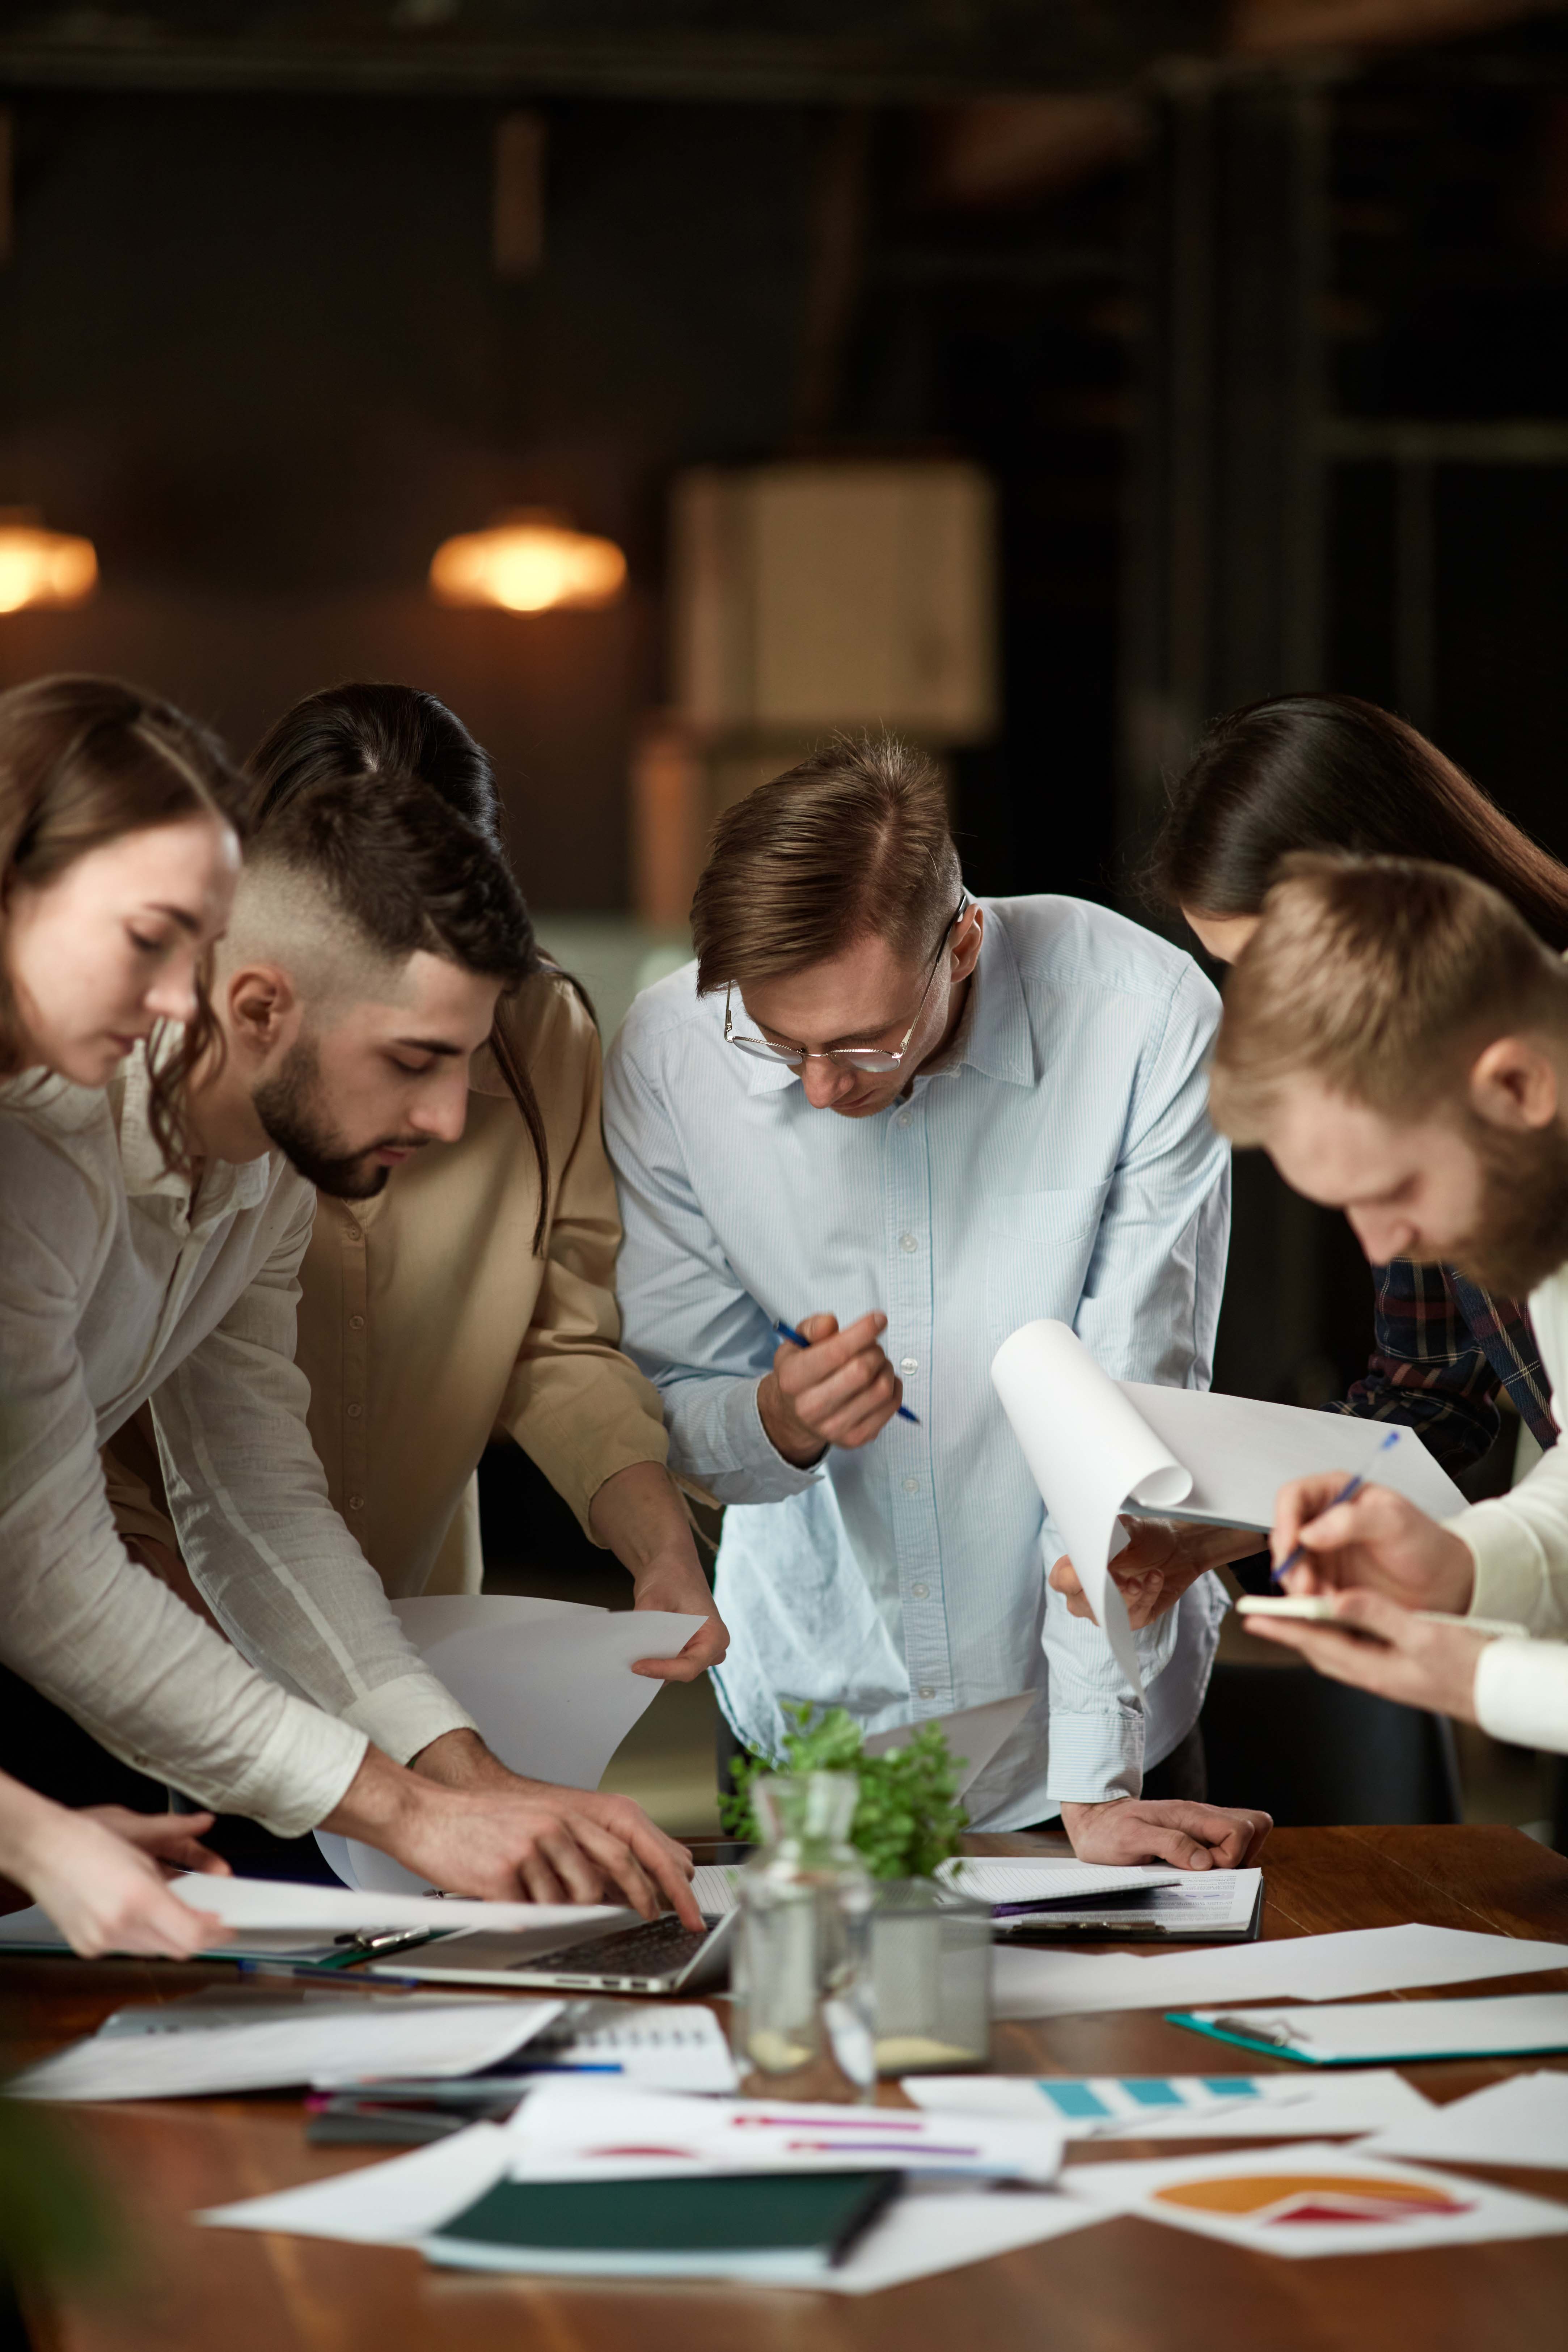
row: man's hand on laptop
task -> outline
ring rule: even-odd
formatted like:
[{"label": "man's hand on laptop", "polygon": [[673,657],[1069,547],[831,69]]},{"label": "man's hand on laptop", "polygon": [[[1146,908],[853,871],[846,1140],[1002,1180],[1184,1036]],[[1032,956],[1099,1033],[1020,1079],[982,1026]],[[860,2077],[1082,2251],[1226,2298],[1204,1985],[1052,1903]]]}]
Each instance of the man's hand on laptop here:
[{"label": "man's hand on laptop", "polygon": [[558,1904],[626,1903],[649,1919],[669,1907],[691,1928],[703,1924],[689,1887],[693,1864],[686,1849],[664,1834],[632,1800],[524,1779],[505,1769],[471,1732],[455,1731],[430,1744],[405,1771],[372,1748],[325,1828],[379,1846],[428,1882],[449,1893],[489,1899]]},{"label": "man's hand on laptop", "polygon": [[773,1370],[760,1382],[757,1394],[759,1414],[769,1440],[784,1458],[802,1469],[815,1465],[829,1444],[853,1449],[869,1443],[893,1417],[902,1401],[902,1386],[879,1342],[888,1319],[885,1314],[871,1311],[840,1331],[836,1316],[820,1312],[804,1318],[798,1328],[809,1345],[803,1349],[784,1341],[775,1354]]},{"label": "man's hand on laptop", "polygon": [[[1172,1607],[1202,1575],[1215,1568],[1256,1555],[1267,1549],[1267,1539],[1257,1531],[1138,1517],[1120,1521],[1129,1537],[1127,1547],[1110,1563],[1109,1572],[1121,1591],[1131,1628],[1138,1630]],[[1070,1559],[1064,1555],[1054,1563],[1048,1580],[1052,1589],[1066,1599],[1069,1613],[1094,1622],[1094,1613]]]},{"label": "man's hand on laptop", "polygon": [[1163,1864],[1193,1871],[1249,1866],[1257,1858],[1273,1825],[1271,1816],[1258,1808],[1237,1809],[1178,1800],[1154,1801],[1124,1798],[1095,1803],[1062,1803],[1061,1819],[1079,1860],[1117,1865]]}]

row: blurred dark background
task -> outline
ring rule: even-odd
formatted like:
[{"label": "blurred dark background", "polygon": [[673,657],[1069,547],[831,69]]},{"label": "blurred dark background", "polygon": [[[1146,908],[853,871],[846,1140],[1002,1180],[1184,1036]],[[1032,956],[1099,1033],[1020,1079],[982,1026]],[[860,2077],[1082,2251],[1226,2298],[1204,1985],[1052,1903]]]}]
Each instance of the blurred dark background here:
[{"label": "blurred dark background", "polygon": [[[1322,684],[1373,696],[1425,727],[1524,824],[1568,854],[1561,772],[1568,654],[1568,21],[1560,9],[1489,0],[1122,0],[1046,9],[1026,0],[422,0],[290,7],[153,0],[139,10],[9,9],[0,23],[0,501],[94,541],[102,579],[88,604],[0,613],[0,682],[63,666],[115,669],[160,687],[246,746],[297,696],[351,673],[416,681],[448,698],[499,760],[520,872],[552,942],[585,960],[611,1021],[652,954],[676,953],[697,817],[727,790],[689,729],[670,802],[644,774],[649,726],[681,727],[671,499],[690,467],[969,462],[993,486],[995,716],[942,742],[971,885],[983,891],[1071,890],[1138,910],[1136,870],[1170,775],[1207,716],[1259,692]],[[1310,1403],[1333,1395],[1365,1361],[1370,1285],[1343,1222],[1305,1208],[1256,1159],[1243,1162],[1219,1385]],[[626,550],[628,593],[604,612],[455,610],[431,602],[425,573],[438,541],[518,506],[549,507]],[[517,1457],[488,1479],[491,1541],[516,1563],[581,1565],[573,1525]],[[787,747],[763,733],[736,756],[761,773]]]}]

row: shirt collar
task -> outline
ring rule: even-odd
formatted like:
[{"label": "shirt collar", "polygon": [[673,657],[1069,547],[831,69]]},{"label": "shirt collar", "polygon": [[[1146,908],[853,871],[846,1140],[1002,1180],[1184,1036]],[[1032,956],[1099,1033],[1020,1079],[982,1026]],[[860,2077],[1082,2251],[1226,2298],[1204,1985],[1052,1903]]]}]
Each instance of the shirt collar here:
[{"label": "shirt collar", "polygon": [[[149,1120],[151,1088],[148,1046],[139,1044],[122,1064],[110,1089],[111,1103],[118,1094],[119,1157],[128,1199],[167,1198],[185,1207],[190,1198],[189,1179],[168,1168]],[[255,1208],[265,1198],[272,1174],[270,1153],[238,1165],[216,1159],[208,1164],[200,1191],[198,1223],[205,1225],[229,1213]],[[180,1031],[171,1023],[155,1033],[151,1051],[160,1060],[178,1048]]]},{"label": "shirt collar", "polygon": [[[968,1066],[985,1076],[1030,1087],[1036,1083],[1037,1074],[1028,1013],[1016,953],[994,907],[985,904],[986,922],[980,953],[958,1032],[939,1058],[921,1066],[916,1083]],[[747,1092],[753,1096],[777,1093],[799,1082],[799,1073],[785,1065],[747,1056]]]}]

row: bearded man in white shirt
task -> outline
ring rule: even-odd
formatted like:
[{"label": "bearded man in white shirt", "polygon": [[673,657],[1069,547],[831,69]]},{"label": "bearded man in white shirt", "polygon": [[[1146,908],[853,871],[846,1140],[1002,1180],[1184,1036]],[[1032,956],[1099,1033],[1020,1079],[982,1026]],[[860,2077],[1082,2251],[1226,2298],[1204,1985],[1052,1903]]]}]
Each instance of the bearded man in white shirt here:
[{"label": "bearded man in white shirt", "polygon": [[[1557,1409],[1568,1383],[1568,971],[1497,892],[1454,868],[1414,861],[1300,856],[1288,860],[1229,981],[1210,1086],[1215,1123],[1237,1143],[1260,1144],[1292,1187],[1321,1204],[1343,1208],[1370,1261],[1445,1261],[1497,1292],[1527,1298]],[[1295,1480],[1280,1492],[1271,1545],[1277,1563],[1302,1549],[1285,1580],[1295,1595],[1331,1597],[1339,1626],[1249,1618],[1247,1630],[1296,1651],[1337,1680],[1471,1721],[1502,1740],[1568,1753],[1568,1446],[1560,1441],[1513,1490],[1437,1524],[1393,1491],[1372,1483],[1337,1503],[1350,1471]],[[1556,1640],[1489,1639],[1464,1616],[1516,1623]],[[1458,1612],[1455,1624],[1430,1623],[1416,1610]]]},{"label": "bearded man in white shirt", "polygon": [[[695,1925],[687,1857],[629,1801],[522,1780],[504,1770],[404,1636],[376,1576],[331,1502],[306,1427],[308,1390],[293,1361],[297,1268],[310,1236],[316,1186],[363,1198],[410,1153],[462,1133],[469,1069],[526,934],[514,882],[499,855],[423,785],[372,777],[314,794],[275,824],[242,876],[216,977],[217,1038],[183,1097],[184,1149],[169,1155],[153,1133],[146,1056],[139,1047],[107,1094],[28,1076],[0,1090],[0,1337],[7,1366],[0,1432],[0,1657],[118,1756],[220,1811],[247,1812],[284,1837],[320,1825],[382,1847],[432,1883],[472,1895],[593,1902],[613,1888],[651,1916],[664,1899]],[[149,1398],[184,1562],[226,1641],[126,1552],[111,1519],[97,1450]]]}]

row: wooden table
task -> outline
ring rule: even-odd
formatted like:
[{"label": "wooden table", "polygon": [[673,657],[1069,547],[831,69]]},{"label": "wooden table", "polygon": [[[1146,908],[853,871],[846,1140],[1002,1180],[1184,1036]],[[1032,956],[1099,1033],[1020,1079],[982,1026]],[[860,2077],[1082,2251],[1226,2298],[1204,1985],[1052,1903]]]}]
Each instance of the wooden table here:
[{"label": "wooden table", "polygon": [[[414,2252],[193,2228],[191,2210],[324,2177],[384,2152],[308,2148],[299,2098],[256,2097],[55,2112],[121,2208],[132,2268],[104,2294],[55,2285],[35,2299],[31,2324],[40,2352],[946,2352],[952,2347],[1059,2352],[1335,2352],[1363,2345],[1435,2352],[1560,2352],[1568,2338],[1568,2238],[1300,2262],[1272,2259],[1129,2218],[862,2300],[795,2291],[476,2277],[431,2270]],[[1568,1941],[1568,1864],[1512,1831],[1482,1828],[1280,1830],[1266,1853],[1266,1937],[1410,1920]],[[1194,2039],[1149,2011],[999,2025],[993,2053],[999,2071],[1073,2074],[1257,2071],[1268,2062]],[[33,2055],[86,2032],[128,1999],[168,1999],[206,1981],[234,1983],[231,1969],[7,1959],[0,1981],[19,2054]],[[1444,2101],[1514,2071],[1491,2062],[1406,2069],[1427,2095]],[[1497,2170],[1486,2179],[1568,2202],[1568,2172]],[[1485,1990],[1568,1990],[1568,1971],[1499,1982]],[[1052,1840],[974,1839],[979,1851],[1051,1851]],[[1181,2143],[1118,2144],[1114,2156],[1184,2153]]]}]

